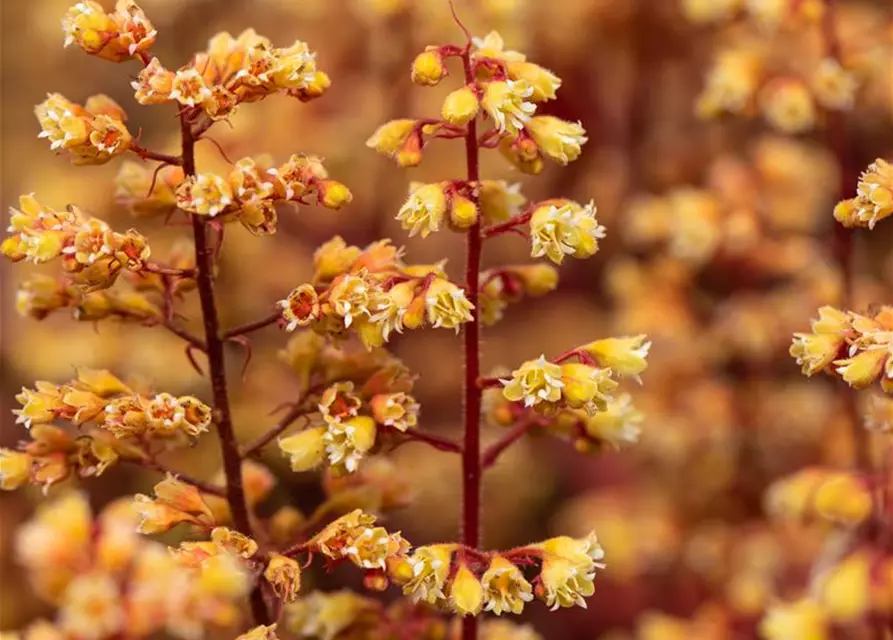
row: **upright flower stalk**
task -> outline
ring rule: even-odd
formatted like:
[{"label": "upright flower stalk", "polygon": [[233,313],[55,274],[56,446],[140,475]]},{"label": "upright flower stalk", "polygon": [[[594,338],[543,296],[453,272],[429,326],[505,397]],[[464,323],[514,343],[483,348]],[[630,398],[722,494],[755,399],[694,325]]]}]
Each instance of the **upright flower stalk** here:
[{"label": "upright flower stalk", "polygon": [[[511,304],[550,293],[558,283],[557,264],[594,255],[606,233],[596,219],[595,205],[557,197],[529,204],[517,186],[479,176],[479,154],[495,148],[522,172],[538,174],[547,158],[563,166],[577,159],[587,139],[582,125],[536,112],[562,85],[557,75],[507,49],[497,32],[456,45],[430,46],[412,63],[412,80],[426,86],[443,81],[450,58],[462,64],[464,84],[446,97],[439,118],[397,119],[380,126],[367,144],[405,166],[417,166],[432,139],[465,141],[466,177],[416,185],[395,216],[412,237],[450,229],[465,236],[465,279],[454,283],[443,263],[408,264],[403,248],[384,238],[359,248],[337,235],[314,252],[312,278],[288,291],[262,318],[230,328],[221,326],[214,286],[226,225],[238,223],[256,237],[275,234],[279,213],[297,204],[339,209],[353,199],[348,187],[330,178],[320,158],[296,153],[279,165],[265,156],[240,158],[223,174],[197,170],[194,150],[212,127],[240,108],[278,93],[306,102],[323,94],[330,82],[303,41],[279,48],[252,30],[216,36],[186,64],[173,71],[151,54],[156,30],[133,0],[119,0],[113,12],[86,0],[73,5],[63,21],[65,41],[106,62],[143,64],[132,86],[137,103],[177,107],[180,126],[180,155],[147,149],[127,130],[125,111],[105,95],[93,96],[79,106],[54,93],[34,110],[51,148],[77,164],[104,164],[130,153],[138,162],[124,162],[115,183],[120,204],[138,215],[187,216],[192,230],[191,251],[172,249],[164,262],[156,262],[146,239],[134,229],[122,232],[73,205],[57,211],[30,194],[21,196],[1,252],[11,260],[60,264],[61,274],[27,280],[20,291],[19,309],[37,320],[66,308],[76,320],[115,320],[164,329],[181,340],[188,362],[210,381],[210,404],[195,396],[151,391],[104,371],[81,368],[66,382],[38,381],[17,395],[16,419],[29,434],[17,449],[0,449],[0,488],[10,491],[31,483],[49,489],[69,478],[96,478],[112,465],[128,463],[163,474],[150,494],[133,494],[94,517],[82,493],[54,497],[19,534],[20,559],[40,596],[59,607],[57,618],[40,628],[42,637],[145,638],[164,632],[189,640],[207,628],[238,629],[242,640],[276,640],[276,628],[308,610],[318,613],[299,633],[335,618],[365,637],[387,637],[398,627],[415,637],[442,636],[442,621],[430,607],[385,606],[355,595],[300,594],[303,573],[315,560],[353,566],[370,592],[397,585],[409,599],[461,618],[463,640],[477,640],[479,614],[518,614],[536,598],[552,609],[586,605],[605,554],[595,535],[560,536],[506,550],[481,549],[481,479],[507,449],[533,431],[571,441],[580,453],[635,443],[641,416],[617,390],[624,378],[640,381],[650,346],[644,334],[602,339],[521,363],[503,377],[485,375],[480,366],[480,330],[499,321]],[[378,516],[407,503],[409,489],[385,454],[409,442],[462,458],[461,539],[416,547],[379,523]],[[464,438],[456,440],[422,430],[413,373],[385,348],[393,335],[427,328],[464,332]],[[295,383],[283,416],[250,441],[241,443],[231,410],[224,350],[229,341],[245,349],[246,374],[252,333],[273,325],[292,335],[279,354]],[[295,473],[320,472],[324,500],[307,516],[288,503],[263,518],[257,510],[275,488],[276,476],[256,458],[272,443]],[[190,445],[216,425],[223,461],[222,473],[210,480],[180,473],[161,460],[167,451]],[[508,234],[523,236],[537,262],[480,269],[483,243]],[[195,335],[181,324],[180,301],[197,291],[204,335]],[[146,537],[180,527],[191,534],[172,547]],[[483,426],[506,429],[485,451],[481,448]]]}]

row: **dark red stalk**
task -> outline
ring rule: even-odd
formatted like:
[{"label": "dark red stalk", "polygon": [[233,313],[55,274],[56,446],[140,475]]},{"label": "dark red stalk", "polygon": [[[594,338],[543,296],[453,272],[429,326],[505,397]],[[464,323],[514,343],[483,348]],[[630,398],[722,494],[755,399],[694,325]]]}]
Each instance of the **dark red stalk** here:
[{"label": "dark red stalk", "polygon": [[[214,405],[214,416],[220,443],[226,482],[226,496],[236,529],[249,537],[252,533],[250,518],[242,480],[242,459],[233,426],[228,396],[224,351],[224,342],[221,336],[214,290],[214,255],[209,245],[205,218],[193,214],[192,221],[195,248],[196,270],[196,281],[200,299],[205,336],[205,341]],[[195,140],[188,115],[180,114],[183,168],[186,176],[195,176]],[[252,614],[256,624],[269,624],[269,616],[259,583],[252,591],[250,601]]]},{"label": "dark red stalk", "polygon": [[[481,460],[480,423],[482,391],[478,383],[480,368],[479,279],[482,243],[480,221],[468,229],[465,271],[466,280],[465,291],[466,296],[473,306],[472,320],[464,325],[464,350],[465,370],[464,393],[465,426],[462,459],[463,481],[463,499],[461,541],[466,546],[477,549],[480,545],[481,480],[482,470]],[[479,152],[476,121],[472,120],[468,125],[465,138],[467,173],[467,178],[473,191],[475,202],[477,198],[479,177]],[[477,640],[477,617],[469,616],[462,620],[462,640]],[[462,54],[466,83],[471,85],[474,81],[469,42]]]}]

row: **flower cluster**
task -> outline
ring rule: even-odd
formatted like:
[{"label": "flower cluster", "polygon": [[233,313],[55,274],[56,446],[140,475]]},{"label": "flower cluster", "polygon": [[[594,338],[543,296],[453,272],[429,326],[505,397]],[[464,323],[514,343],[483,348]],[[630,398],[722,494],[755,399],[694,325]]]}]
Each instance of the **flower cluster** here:
[{"label": "flower cluster", "polygon": [[275,93],[285,93],[305,101],[321,96],[330,85],[329,77],[316,67],[315,55],[303,41],[297,41],[285,48],[274,47],[268,39],[249,29],[235,38],[226,32],[216,35],[209,41],[207,50],[194,56],[190,63],[172,71],[165,68],[157,58],[151,58],[133,83],[136,100],[142,104],[159,104],[175,102],[187,108],[202,112],[213,121],[230,117],[240,104],[258,101]]},{"label": "flower cluster", "polygon": [[881,220],[893,215],[893,165],[879,158],[861,174],[858,184],[856,197],[842,201],[834,208],[834,218],[845,227],[865,227],[872,229]]},{"label": "flower cluster", "polygon": [[102,94],[91,96],[83,106],[70,102],[60,94],[49,94],[47,100],[36,106],[35,112],[42,129],[39,137],[49,140],[51,149],[66,152],[75,165],[101,165],[128,151],[133,143],[133,139],[125,124],[127,117],[123,109],[109,97]]},{"label": "flower cluster", "polygon": [[78,379],[59,386],[48,382],[38,382],[35,389],[24,388],[16,398],[23,408],[12,411],[17,417],[16,422],[31,428],[61,420],[78,427],[91,422],[119,439],[150,436],[161,439],[173,439],[192,438],[208,430],[211,420],[211,408],[193,396],[176,397],[167,393],[139,394],[106,370],[78,369]]},{"label": "flower cluster", "polygon": [[198,489],[179,480],[175,477],[170,475],[154,486],[154,497],[136,493],[134,497],[134,510],[139,516],[137,531],[144,534],[163,533],[182,523],[188,523],[200,528],[209,529],[215,525],[216,519],[205,498]]},{"label": "flower cluster", "polygon": [[[637,378],[647,367],[646,359],[651,343],[645,341],[645,335],[635,337],[611,338],[596,341],[570,351],[561,358],[562,363],[551,362],[541,355],[538,359],[527,361],[513,371],[510,378],[500,380],[503,386],[503,395],[508,401],[520,403],[546,415],[554,414],[558,408],[582,409],[591,414],[605,410],[618,384],[611,375]],[[563,362],[574,357],[580,362]]]},{"label": "flower cluster", "polygon": [[411,545],[398,533],[389,533],[384,527],[374,526],[377,518],[357,509],[335,520],[310,539],[304,547],[305,551],[321,554],[333,562],[349,561],[366,572],[366,582],[371,584],[377,580],[387,580],[388,575],[400,575]]},{"label": "flower cluster", "polygon": [[893,388],[893,364],[890,360],[891,337],[893,329],[893,307],[883,306],[870,316],[840,310],[827,306],[819,309],[819,318],[812,321],[812,332],[796,334],[789,352],[801,366],[804,374],[811,376],[821,371],[837,375],[855,389],[864,389],[879,381],[882,389],[889,393]]},{"label": "flower cluster", "polygon": [[[544,155],[563,166],[578,158],[587,139],[583,127],[578,123],[568,122],[552,116],[535,116],[537,103],[554,99],[562,80],[548,70],[527,60],[523,54],[505,50],[503,40],[497,32],[492,32],[482,39],[476,39],[469,55],[475,81],[452,92],[445,98],[442,109],[443,120],[429,119],[398,119],[384,123],[367,142],[368,146],[385,155],[394,158],[401,167],[417,166],[421,161],[424,147],[430,139],[462,137],[465,126],[482,113],[493,122],[493,129],[481,138],[491,147],[498,147],[505,157],[522,171],[535,174],[542,170]],[[462,54],[456,46],[431,47],[417,56],[413,64],[412,81],[424,85],[437,85],[447,74],[443,59]],[[464,217],[474,217],[473,203]]]},{"label": "flower cluster", "polygon": [[[237,220],[253,234],[270,234],[275,232],[277,217],[275,206],[276,202],[289,202],[307,204],[312,201],[329,208],[338,209],[350,202],[352,198],[350,191],[342,184],[330,179],[320,159],[314,156],[294,155],[279,168],[270,166],[264,160],[258,161],[252,158],[245,158],[237,162],[226,178],[210,173],[202,173],[188,178],[178,184],[175,191],[177,206],[185,212],[212,217],[220,216],[225,220]],[[155,200],[163,203],[164,193],[159,192]]]},{"label": "flower cluster", "polygon": [[289,457],[292,470],[298,472],[314,469],[327,462],[332,472],[338,475],[357,472],[360,460],[375,446],[379,429],[387,428],[401,432],[414,428],[418,422],[419,406],[407,391],[410,385],[390,383],[386,388],[376,388],[377,384],[367,385],[355,392],[354,383],[348,381],[337,383],[327,388],[321,395],[318,407],[322,423],[309,426],[298,434],[279,440],[279,448]]},{"label": "flower cluster", "polygon": [[[605,554],[593,534],[578,540],[563,536],[501,554],[473,554],[454,544],[442,544],[418,547],[409,559],[412,576],[403,585],[403,592],[415,599],[450,610],[460,615],[477,615],[483,611],[520,614],[526,604],[536,596],[554,610],[560,607],[586,606],[584,598],[593,594],[593,581],[596,569],[605,568],[601,561]],[[540,565],[538,575],[529,582],[516,560],[522,558]]]},{"label": "flower cluster", "polygon": [[35,517],[20,529],[15,540],[18,560],[24,565],[38,595],[59,608],[56,621],[36,623],[25,635],[41,632],[41,637],[76,637],[98,639],[122,634],[136,639],[163,633],[190,640],[207,627],[229,628],[239,620],[241,603],[251,585],[250,572],[241,557],[223,550],[198,558],[195,553],[171,552],[166,547],[137,535],[135,516],[126,502],[111,503],[94,522],[86,497],[78,493],[68,493],[40,507]]},{"label": "flower cluster", "polygon": [[12,234],[2,242],[2,253],[15,262],[27,260],[40,264],[61,257],[63,270],[69,275],[74,283],[87,290],[102,289],[112,285],[123,269],[138,272],[146,268],[151,250],[143,237],[133,229],[123,234],[114,231],[103,221],[89,216],[73,205],[61,212],[43,206],[31,195],[22,195],[19,201],[19,209],[12,209],[9,230]]},{"label": "flower cluster", "polygon": [[459,329],[460,325],[471,320],[472,307],[462,289],[447,279],[441,265],[405,265],[402,260],[402,251],[386,240],[376,242],[363,249],[348,245],[338,236],[318,248],[314,257],[315,271],[314,282],[327,284],[305,284],[293,290],[286,299],[279,302],[286,329],[291,331],[300,326],[308,326],[321,335],[338,336],[352,328],[367,348],[377,347],[387,342],[392,332],[420,328],[426,322],[435,328]]},{"label": "flower cluster", "polygon": [[114,12],[107,13],[99,3],[92,0],[81,0],[70,8],[62,21],[62,28],[65,35],[64,45],[67,47],[75,43],[87,53],[112,62],[120,62],[145,54],[155,42],[157,31],[141,9],[131,0],[117,0]]}]

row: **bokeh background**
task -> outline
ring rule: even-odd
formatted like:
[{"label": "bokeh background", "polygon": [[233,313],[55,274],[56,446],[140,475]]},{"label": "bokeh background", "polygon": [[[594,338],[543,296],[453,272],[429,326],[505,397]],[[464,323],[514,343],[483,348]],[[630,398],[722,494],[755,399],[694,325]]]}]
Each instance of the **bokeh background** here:
[{"label": "bokeh background", "polygon": [[[773,481],[807,465],[851,466],[856,448],[841,383],[803,377],[787,352],[793,331],[805,331],[818,306],[841,301],[841,279],[829,247],[842,166],[829,148],[822,116],[812,130],[797,137],[773,130],[759,115],[704,121],[693,109],[716,51],[735,42],[759,40],[784,74],[815,64],[821,48],[820,29],[808,20],[770,30],[741,18],[716,26],[691,20],[683,0],[457,0],[457,9],[475,35],[497,28],[509,46],[557,73],[565,83],[544,112],[583,123],[590,137],[580,161],[529,178],[512,169],[495,153],[484,161],[483,176],[521,182],[531,200],[561,195],[595,203],[608,235],[595,259],[565,263],[558,293],[510,309],[502,323],[486,331],[483,346],[487,368],[557,353],[601,336],[647,333],[654,344],[643,386],[629,390],[644,416],[640,441],[622,450],[583,455],[549,437],[523,439],[487,476],[485,504],[485,543],[502,548],[555,534],[597,531],[610,565],[587,609],[549,614],[532,606],[528,620],[548,639],[751,638],[768,602],[805,592],[810,569],[828,536],[824,527],[779,524],[766,517],[764,495]],[[282,46],[298,38],[307,41],[334,82],[325,97],[308,104],[277,97],[244,108],[212,135],[232,158],[266,151],[280,160],[297,151],[322,155],[331,174],[351,187],[355,201],[340,213],[308,207],[281,217],[277,235],[261,239],[236,228],[228,233],[218,285],[225,324],[260,318],[295,286],[309,280],[312,250],[335,233],[360,246],[383,236],[405,245],[410,261],[424,263],[447,257],[452,274],[461,266],[462,238],[446,232],[408,241],[394,218],[411,181],[462,176],[462,144],[433,143],[419,169],[401,170],[363,145],[368,135],[388,118],[436,114],[448,88],[420,89],[409,82],[409,61],[426,45],[461,41],[445,0],[142,0],[141,5],[159,29],[157,55],[171,67],[184,62],[215,33],[252,27]],[[137,66],[111,64],[62,48],[59,22],[69,0],[2,0],[2,206],[31,191],[53,208],[75,202],[121,229],[137,226],[156,248],[171,245],[185,230],[133,218],[113,201],[116,165],[76,168],[47,150],[32,111],[50,90],[76,101],[104,92],[124,106],[145,147],[174,152],[178,127],[170,109],[135,105],[129,83]],[[32,268],[2,266],[1,445],[12,446],[23,434],[10,415],[17,389],[36,380],[68,380],[75,364],[106,368],[176,394],[206,395],[205,383],[188,364],[176,339],[161,329],[75,322],[64,313],[39,322],[15,314],[16,285]],[[838,15],[844,55],[862,65],[858,105],[847,117],[848,172],[893,153],[892,9],[888,0],[843,0]],[[394,456],[417,496],[412,505],[390,518],[416,544],[454,537],[458,519],[458,465],[448,456],[409,445]],[[417,332],[394,342],[395,351],[418,376],[423,428],[448,434],[459,430],[461,363],[457,339],[449,332]],[[287,336],[271,328],[254,337],[254,354],[246,381],[232,374],[237,429],[246,439],[272,424],[271,409],[294,396],[297,382],[276,356]],[[16,628],[44,612],[15,567],[11,533],[33,510],[39,491],[0,494],[0,628]],[[889,232],[882,226],[856,238],[855,309],[889,301],[893,267]],[[266,459],[281,481],[273,500],[312,508],[322,495],[315,479],[291,474],[284,459],[271,449]],[[87,485],[95,504],[151,487],[156,475],[115,467]],[[220,467],[213,437],[170,459],[173,466],[207,477]],[[486,265],[528,261],[526,243],[512,235],[487,245]],[[859,410],[889,425],[890,407],[862,396]],[[211,144],[200,148],[199,167],[227,166]],[[875,464],[880,460],[884,435],[867,435]]]}]

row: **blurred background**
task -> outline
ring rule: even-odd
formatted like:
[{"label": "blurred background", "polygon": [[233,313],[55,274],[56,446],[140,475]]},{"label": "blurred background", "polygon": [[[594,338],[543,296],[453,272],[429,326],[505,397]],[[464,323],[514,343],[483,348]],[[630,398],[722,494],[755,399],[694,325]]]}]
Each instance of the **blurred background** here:
[{"label": "blurred background", "polygon": [[[893,157],[893,8],[888,0],[840,0],[837,18],[844,60],[860,79],[855,108],[846,115],[846,167],[828,147],[824,114],[797,136],[786,133],[755,111],[706,121],[696,116],[695,105],[718,51],[735,46],[759,47],[778,76],[809,73],[822,57],[821,27],[814,18],[786,14],[778,25],[735,13],[731,0],[456,0],[458,13],[477,36],[496,28],[511,48],[557,73],[565,83],[542,112],[583,123],[590,137],[580,160],[564,168],[550,164],[540,176],[524,176],[493,153],[485,157],[483,176],[520,182],[530,200],[559,196],[595,202],[608,235],[593,260],[565,262],[558,292],[509,309],[502,323],[485,331],[484,360],[488,368],[560,352],[602,336],[646,333],[654,343],[642,386],[628,389],[644,415],[638,444],[586,455],[548,436],[522,440],[486,477],[485,544],[504,548],[559,533],[582,534],[594,528],[606,550],[609,570],[599,576],[589,609],[549,614],[534,606],[525,616],[547,640],[757,638],[756,624],[771,601],[800,595],[828,533],[826,527],[778,523],[766,517],[765,494],[774,481],[808,465],[849,467],[857,450],[841,382],[805,378],[787,352],[793,332],[806,330],[819,305],[841,303],[842,282],[832,254],[833,206],[840,196],[841,175],[851,178],[877,157]],[[464,175],[461,144],[433,142],[421,167],[404,171],[364,146],[376,126],[395,117],[435,115],[456,74],[436,89],[414,88],[409,79],[410,61],[427,44],[462,43],[445,0],[142,0],[141,5],[160,31],[155,52],[171,68],[183,63],[216,32],[254,28],[281,46],[305,39],[334,83],[325,96],[306,105],[280,96],[245,107],[212,134],[231,158],[266,152],[281,161],[297,151],[323,155],[331,175],[351,187],[355,201],[339,213],[308,207],[282,214],[276,236],[262,239],[232,226],[223,252],[219,287],[224,323],[233,326],[268,314],[272,304],[311,276],[311,252],[335,233],[360,246],[384,236],[406,245],[408,260],[421,264],[449,257],[448,271],[457,275],[462,262],[460,237],[446,232],[408,241],[394,218],[412,180],[442,180]],[[136,226],[161,253],[186,231],[151,219],[135,219],[113,200],[117,163],[75,169],[40,140],[32,108],[52,90],[76,102],[104,92],[124,106],[145,147],[175,153],[178,141],[173,110],[135,105],[129,83],[138,70],[134,63],[115,65],[63,48],[59,22],[70,0],[2,0],[2,206],[14,205],[19,194],[31,192],[54,209],[75,202],[121,230]],[[161,330],[113,323],[77,323],[63,312],[38,321],[15,314],[16,284],[35,268],[2,264],[0,446],[13,446],[23,433],[10,414],[18,388],[35,380],[67,381],[75,364],[106,368],[174,394],[207,395],[204,382],[190,367],[176,338]],[[454,537],[458,520],[458,464],[452,457],[410,445],[394,455],[417,498],[389,520],[417,545]],[[416,388],[424,430],[459,433],[461,353],[453,333],[430,331],[400,337],[393,349],[420,378]],[[294,374],[275,356],[288,339],[274,328],[254,336],[254,354],[246,381],[236,379],[240,354],[235,348],[231,366],[237,430],[245,440],[272,425],[271,410],[297,393]],[[12,532],[33,510],[39,491],[0,494],[0,628],[17,628],[45,611],[20,581],[11,549]],[[853,309],[889,301],[893,274],[890,231],[883,225],[857,236]],[[280,480],[272,502],[292,500],[308,510],[322,497],[317,480],[289,473],[285,459],[272,449],[265,458]],[[157,475],[114,467],[87,487],[96,504],[152,487]],[[207,477],[219,468],[215,441],[205,437],[196,448],[172,456],[171,465]],[[525,241],[511,235],[487,245],[485,266],[530,261]],[[889,428],[893,408],[863,392],[858,414]],[[211,144],[200,146],[199,168],[227,166]],[[880,461],[883,435],[867,434],[873,463]],[[874,637],[856,625],[841,638]],[[323,580],[333,587],[341,574]]]}]

